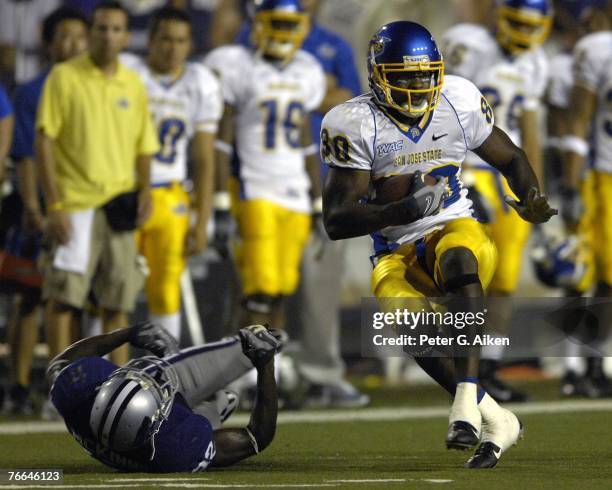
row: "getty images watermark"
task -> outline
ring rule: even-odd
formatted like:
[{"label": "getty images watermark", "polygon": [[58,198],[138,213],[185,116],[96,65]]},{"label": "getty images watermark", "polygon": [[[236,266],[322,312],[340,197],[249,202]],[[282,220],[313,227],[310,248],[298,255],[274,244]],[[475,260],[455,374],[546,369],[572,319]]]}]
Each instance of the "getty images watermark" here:
[{"label": "getty images watermark", "polygon": [[568,348],[568,343],[580,344],[582,356],[612,356],[612,300],[608,298],[551,298],[547,297],[466,299],[454,298],[363,298],[361,306],[361,354],[365,357],[438,356],[470,356],[483,347],[501,348],[505,359],[521,359],[535,357],[563,357],[576,351]]},{"label": "getty images watermark", "polygon": [[[372,329],[379,332],[373,334],[372,339],[373,345],[380,346],[434,347],[459,345],[464,347],[489,345],[510,346],[510,338],[479,333],[486,324],[487,308],[483,308],[483,311],[469,312],[458,311],[454,312],[427,311],[423,309],[419,311],[412,311],[406,308],[398,308],[393,311],[383,312],[379,311],[372,314]],[[456,332],[453,336],[452,331],[444,333],[442,329],[454,329],[461,331],[475,327],[476,331],[468,333],[462,333]]]}]

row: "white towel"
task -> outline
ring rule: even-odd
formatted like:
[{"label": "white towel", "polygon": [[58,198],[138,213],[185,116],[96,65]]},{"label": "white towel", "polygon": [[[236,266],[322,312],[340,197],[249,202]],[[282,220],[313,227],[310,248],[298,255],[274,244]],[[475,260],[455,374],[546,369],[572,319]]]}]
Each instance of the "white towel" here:
[{"label": "white towel", "polygon": [[84,274],[87,270],[90,254],[94,213],[94,209],[90,209],[82,211],[74,212],[69,214],[71,226],[71,237],[68,243],[59,246],[56,251],[53,264],[55,268],[66,271]]}]

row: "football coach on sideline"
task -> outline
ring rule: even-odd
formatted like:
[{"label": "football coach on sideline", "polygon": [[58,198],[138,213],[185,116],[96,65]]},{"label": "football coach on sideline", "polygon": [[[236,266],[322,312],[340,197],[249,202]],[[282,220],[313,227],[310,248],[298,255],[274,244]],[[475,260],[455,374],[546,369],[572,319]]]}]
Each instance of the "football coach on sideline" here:
[{"label": "football coach on sideline", "polygon": [[[43,296],[47,303],[47,328],[67,332],[75,309],[83,308],[91,288],[102,311],[103,328],[106,333],[128,323],[126,314],[133,310],[136,297],[143,284],[143,277],[138,267],[134,231],[151,213],[149,181],[151,155],[158,151],[158,140],[151,121],[145,88],[138,75],[121,64],[117,56],[128,45],[128,12],[117,2],[101,2],[94,10],[89,35],[89,52],[53,67],[45,83],[38,111],[36,149],[41,168],[42,185],[48,218],[46,233],[51,249],[44,270]],[[121,365],[128,361],[127,345],[110,354],[114,364]],[[54,356],[70,344],[72,340],[59,338],[57,344],[50,347],[50,357]]]}]

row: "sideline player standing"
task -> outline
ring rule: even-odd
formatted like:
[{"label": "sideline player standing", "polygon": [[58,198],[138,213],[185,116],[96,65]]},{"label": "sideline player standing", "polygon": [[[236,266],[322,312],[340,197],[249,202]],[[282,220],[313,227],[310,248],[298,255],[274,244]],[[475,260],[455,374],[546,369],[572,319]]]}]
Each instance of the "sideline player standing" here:
[{"label": "sideline player standing", "polygon": [[294,292],[298,284],[300,260],[311,230],[312,201],[320,197],[320,165],[311,139],[308,113],[318,108],[325,94],[326,84],[323,70],[313,56],[299,49],[308,31],[308,17],[298,0],[265,0],[256,7],[253,32],[254,49],[236,45],[217,48],[207,56],[205,63],[220,75],[226,105],[220,131],[221,140],[219,162],[218,190],[227,190],[229,175],[229,154],[235,139],[239,165],[235,173],[235,209],[241,241],[238,262],[241,274],[247,323],[261,323],[284,329],[283,299]]},{"label": "sideline player standing", "polygon": [[[494,111],[497,126],[505,132],[513,142],[524,150],[538,178],[543,176],[543,158],[539,126],[539,112],[547,84],[548,74],[548,60],[542,46],[549,34],[552,21],[552,6],[550,0],[505,0],[496,8],[497,28],[495,35],[483,26],[467,23],[455,25],[445,33],[442,41],[447,73],[464,77],[476,84]],[[523,250],[528,239],[531,225],[522,219],[506,204],[504,197],[513,193],[501,172],[470,152],[466,160],[475,179],[475,189],[483,196],[492,212],[491,221],[487,226],[498,251],[498,264],[486,294],[493,297],[510,297],[516,290],[521,271]],[[526,396],[497,378],[496,373],[503,354],[503,346],[484,346],[482,353],[480,381],[489,394],[499,402],[526,401]],[[511,313],[509,301],[495,303],[500,318],[508,318]],[[507,323],[499,322],[495,327],[496,336],[507,337]]]},{"label": "sideline player standing", "polygon": [[[594,256],[596,283],[594,296],[598,298],[612,298],[612,206],[610,200],[612,189],[612,32],[609,28],[603,31],[591,33],[583,37],[574,48],[573,59],[574,82],[569,103],[573,111],[568,121],[568,131],[563,140],[566,161],[563,178],[563,192],[564,198],[561,213],[568,229],[575,231],[580,223],[581,232],[587,227]],[[601,393],[609,396],[612,391],[611,383],[603,371],[603,358],[590,358],[587,374],[592,380],[595,389]],[[584,207],[581,202],[580,186],[589,150],[588,136],[592,134],[593,167],[588,176],[589,190],[583,193]],[[612,22],[612,6],[608,5],[600,14]],[[607,305],[607,320],[609,325],[612,312]]]},{"label": "sideline player standing", "polygon": [[[223,105],[220,87],[216,77],[202,64],[186,62],[191,49],[191,23],[188,14],[181,10],[168,7],[155,12],[152,19],[148,54],[146,60],[130,55],[123,55],[121,60],[140,74],[149,95],[149,104],[159,137],[160,149],[152,161],[151,178],[153,213],[140,230],[138,238],[140,252],[146,257],[150,273],[145,283],[145,288],[151,320],[161,325],[180,341],[180,278],[185,266],[185,257],[201,252],[207,243],[207,224],[211,209],[214,172],[214,142]],[[188,144],[195,170],[193,200],[183,186],[187,177]]]},{"label": "sideline player standing", "polygon": [[[504,173],[520,202],[508,197],[508,202],[523,219],[537,223],[546,221],[555,214],[539,191],[537,180],[523,151],[493,124],[493,113],[485,98],[470,81],[456,76],[444,77],[444,63],[435,41],[425,28],[412,22],[401,21],[383,25],[369,43],[368,67],[371,92],[336,107],[325,116],[321,136],[321,150],[326,162],[331,166],[324,189],[324,213],[326,229],[333,240],[372,234],[375,252],[372,288],[383,309],[388,298],[415,298],[440,297],[460,298],[462,311],[480,311],[484,291],[491,281],[496,265],[496,249],[482,226],[472,216],[471,204],[459,179],[461,165],[470,149]],[[427,373],[454,396],[446,441],[447,447],[457,449],[473,448],[480,439],[481,445],[466,466],[473,468],[494,467],[501,454],[517,441],[521,431],[518,419],[510,412],[501,408],[478,385],[478,349],[472,348],[467,354],[455,350],[450,358],[417,357],[416,361]],[[380,178],[412,173],[414,177],[410,194],[401,200],[387,204],[372,204],[374,186]],[[435,185],[428,186],[422,177],[425,173],[437,179]]]}]

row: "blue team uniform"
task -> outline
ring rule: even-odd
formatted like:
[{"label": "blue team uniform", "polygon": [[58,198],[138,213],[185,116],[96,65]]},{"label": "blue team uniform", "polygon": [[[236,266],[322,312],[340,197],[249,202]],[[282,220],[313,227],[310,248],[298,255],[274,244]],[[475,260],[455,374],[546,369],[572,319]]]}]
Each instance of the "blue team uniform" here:
[{"label": "blue team uniform", "polygon": [[182,395],[177,394],[168,418],[154,437],[154,452],[149,445],[141,449],[123,453],[116,452],[102,446],[91,431],[89,423],[90,414],[99,386],[104,383],[117,366],[100,357],[88,357],[76,361],[61,370],[51,389],[51,399],[64,420],[69,431],[91,456],[110,466],[123,471],[162,472],[188,472],[205,470],[215,456],[212,425],[209,420],[202,416],[194,413],[187,405]]},{"label": "blue team uniform", "polygon": [[[315,57],[326,73],[334,75],[339,87],[348,89],[354,97],[361,93],[359,78],[355,64],[352,48],[349,43],[337,34],[313,22],[311,29],[301,48]],[[314,111],[311,115],[311,132],[314,143],[320,141],[321,124],[324,116],[322,112]],[[244,24],[237,35],[236,42],[246,46],[250,46],[251,24]],[[321,168],[323,177],[328,170],[328,165],[322,165]]]},{"label": "blue team uniform", "polygon": [[36,113],[44,83],[50,70],[46,70],[32,80],[17,87],[14,94],[15,122],[13,142],[11,152],[11,156],[16,162],[27,157],[34,158],[35,125]]},{"label": "blue team uniform", "polygon": [[13,111],[8,97],[4,89],[0,84],[0,119],[3,119],[11,115]]}]

